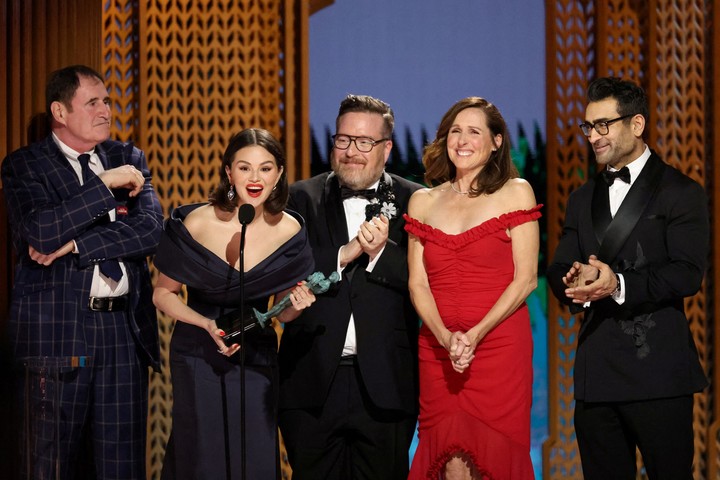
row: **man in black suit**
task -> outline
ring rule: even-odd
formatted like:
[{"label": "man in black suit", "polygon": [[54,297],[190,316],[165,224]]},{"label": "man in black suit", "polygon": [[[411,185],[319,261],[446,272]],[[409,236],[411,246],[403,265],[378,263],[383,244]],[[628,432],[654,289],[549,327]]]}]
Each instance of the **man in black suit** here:
[{"label": "man in black suit", "polygon": [[339,271],[343,278],[331,291],[319,297],[314,305],[285,327],[279,352],[281,384],[280,425],[287,449],[294,480],[314,479],[406,479],[408,472],[408,451],[414,431],[417,413],[417,347],[418,319],[410,302],[407,286],[407,238],[402,217],[411,194],[421,186],[383,171],[392,149],[393,112],[386,103],[368,96],[348,95],[340,105],[331,155],[332,171],[291,185],[289,208],[298,211],[306,220],[317,269],[325,273]]},{"label": "man in black suit", "polygon": [[[15,360],[25,367],[24,385],[19,388],[27,408],[24,469],[28,478],[86,478],[121,479],[145,479],[145,450],[147,427],[148,366],[159,368],[158,330],[147,259],[154,252],[162,231],[162,210],[150,180],[150,174],[143,152],[131,144],[110,140],[111,110],[109,96],[101,75],[86,66],[76,65],[53,72],[46,87],[46,103],[52,133],[43,140],[11,153],[2,163],[2,179],[13,243],[17,257],[8,330]],[[88,470],[81,475],[79,465]]]},{"label": "man in black suit", "polygon": [[575,426],[585,479],[636,479],[635,447],[639,447],[649,479],[692,480],[693,442],[692,420],[693,394],[708,386],[684,312],[684,298],[697,293],[703,280],[709,249],[709,221],[706,194],[700,185],[665,163],[645,145],[642,137],[648,121],[648,103],[644,91],[634,83],[614,78],[599,78],[589,85],[585,122],[579,125],[593,147],[598,164],[607,168],[569,197],[562,237],[546,275],[554,294],[574,312],[585,311],[579,333],[574,373],[575,387]]}]

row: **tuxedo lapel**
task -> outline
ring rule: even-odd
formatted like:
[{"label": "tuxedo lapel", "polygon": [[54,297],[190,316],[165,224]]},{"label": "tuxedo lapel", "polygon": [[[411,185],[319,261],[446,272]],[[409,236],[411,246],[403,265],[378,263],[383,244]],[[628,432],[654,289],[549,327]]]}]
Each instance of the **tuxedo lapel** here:
[{"label": "tuxedo lapel", "polygon": [[397,214],[394,218],[390,219],[388,238],[397,243],[400,243],[404,232],[404,221],[402,221],[402,214],[406,209],[401,206],[408,204],[407,203],[404,198],[405,196],[398,186],[393,181],[392,177],[387,172],[383,172],[384,180],[391,188],[395,196],[395,200],[398,210]]},{"label": "tuxedo lapel", "polygon": [[593,229],[598,245],[602,244],[604,238],[608,227],[613,219],[611,214],[609,200],[609,191],[608,186],[598,173],[595,179],[595,183],[593,191],[591,210]]},{"label": "tuxedo lapel", "polygon": [[597,257],[605,263],[611,263],[615,258],[639,220],[646,207],[650,203],[658,188],[665,164],[653,155],[648,161],[635,182],[633,184],[607,229]]},{"label": "tuxedo lapel", "polygon": [[331,238],[332,244],[338,247],[344,245],[349,241],[347,229],[347,223],[340,193],[340,189],[339,182],[335,174],[331,173],[326,179],[323,194],[323,201],[329,233]]}]

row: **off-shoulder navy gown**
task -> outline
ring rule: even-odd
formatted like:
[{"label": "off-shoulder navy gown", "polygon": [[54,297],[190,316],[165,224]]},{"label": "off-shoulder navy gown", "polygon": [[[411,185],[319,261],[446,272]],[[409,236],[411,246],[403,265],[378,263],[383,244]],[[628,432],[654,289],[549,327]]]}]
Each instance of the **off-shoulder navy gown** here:
[{"label": "off-shoulder navy gown", "polygon": [[[172,429],[166,450],[162,474],[163,479],[241,479],[241,377],[238,353],[229,359],[217,352],[217,346],[205,329],[177,321],[170,345],[170,358],[173,392]],[[184,218],[202,203],[176,208],[167,221],[154,264],[162,273],[187,286],[187,302],[190,307],[209,318],[216,318],[221,314],[238,308],[240,299],[240,272],[194,240],[183,224]],[[277,425],[278,382],[277,365],[277,336],[271,325],[245,333],[245,409],[246,467],[247,479],[275,479],[280,477]],[[297,213],[289,212],[304,226],[297,234],[244,275],[245,304],[266,312],[269,296],[292,286],[312,273],[314,264],[303,220]]]}]

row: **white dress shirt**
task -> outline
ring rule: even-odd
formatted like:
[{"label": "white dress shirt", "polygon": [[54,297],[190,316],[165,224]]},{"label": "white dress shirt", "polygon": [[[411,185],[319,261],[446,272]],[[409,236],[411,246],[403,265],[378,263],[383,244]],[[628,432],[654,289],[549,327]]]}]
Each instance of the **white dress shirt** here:
[{"label": "white dress shirt", "polygon": [[[649,147],[645,144],[645,148],[641,156],[627,165],[630,175],[630,182],[629,184],[619,179],[615,179],[614,183],[609,186],[609,199],[611,215],[614,217],[628,193],[630,189],[649,159],[651,154]],[[625,285],[623,274],[618,274],[620,285],[620,292],[612,295],[612,298],[619,304],[623,304],[625,299]],[[617,171],[608,165],[608,171]]]},{"label": "white dress shirt", "polygon": [[[365,220],[365,212],[366,206],[370,203],[367,199],[359,197],[354,197],[343,200],[343,205],[348,231],[348,239],[354,239],[358,234],[360,227]],[[357,352],[357,346],[354,316],[351,314],[345,341],[342,353],[342,356],[355,355]],[[368,264],[365,270],[371,272],[384,251],[384,247]],[[341,277],[344,269],[340,264],[340,260],[342,251],[342,247],[338,250],[337,263],[337,270]],[[376,190],[379,184],[379,180],[369,188]]]}]

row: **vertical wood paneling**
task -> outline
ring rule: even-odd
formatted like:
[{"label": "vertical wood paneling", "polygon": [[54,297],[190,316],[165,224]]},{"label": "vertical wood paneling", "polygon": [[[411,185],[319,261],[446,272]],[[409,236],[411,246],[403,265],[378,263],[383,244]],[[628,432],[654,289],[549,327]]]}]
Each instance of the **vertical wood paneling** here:
[{"label": "vertical wood paneling", "polygon": [[716,2],[709,2],[708,7],[710,11],[707,18],[711,20],[708,56],[711,60],[708,96],[713,107],[706,121],[709,148],[708,153],[707,171],[711,172],[706,179],[709,184],[708,191],[713,192],[711,199],[712,253],[712,264],[708,290],[711,294],[708,311],[710,312],[712,320],[708,333],[711,337],[712,350],[711,383],[712,416],[708,434],[708,479],[720,479],[720,398],[720,353],[720,298],[720,150],[720,5]]},{"label": "vertical wood paneling", "polygon": [[[585,102],[585,89],[590,76],[594,54],[595,30],[594,2],[548,0],[546,4],[547,112],[548,131],[546,144],[548,164],[547,216],[548,220],[548,248],[550,253],[555,251],[562,229],[567,199],[570,193],[585,182],[589,174],[588,149],[587,142],[577,125],[584,119]],[[577,478],[581,475],[579,456],[576,449],[573,425],[573,369],[576,339],[580,318],[570,314],[569,310],[551,296],[548,302],[548,373],[549,437],[543,445],[543,479],[556,479]]]},{"label": "vertical wood paneling", "polygon": [[283,61],[285,101],[284,107],[285,141],[288,164],[288,178],[290,182],[309,177],[310,172],[310,137],[309,114],[309,36],[308,32],[309,22],[309,8],[307,2],[292,0],[284,0],[284,23],[285,39]]}]

